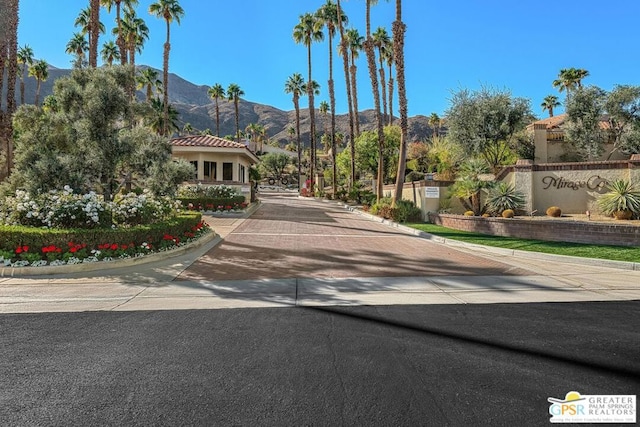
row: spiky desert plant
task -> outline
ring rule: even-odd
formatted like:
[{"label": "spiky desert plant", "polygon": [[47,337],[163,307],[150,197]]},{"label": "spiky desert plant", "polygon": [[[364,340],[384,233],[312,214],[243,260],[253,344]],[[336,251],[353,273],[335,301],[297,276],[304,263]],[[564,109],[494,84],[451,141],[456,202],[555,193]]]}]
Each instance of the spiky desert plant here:
[{"label": "spiky desert plant", "polygon": [[629,212],[633,215],[637,215],[640,214],[640,191],[629,181],[623,180],[615,180],[608,184],[607,188],[609,191],[601,196],[598,201],[598,204],[603,213],[607,215],[614,215],[618,212]]},{"label": "spiky desert plant", "polygon": [[495,214],[501,214],[506,210],[518,211],[524,206],[525,199],[523,194],[515,189],[515,188],[512,184],[501,182],[489,189],[488,188],[486,203],[488,211]]}]

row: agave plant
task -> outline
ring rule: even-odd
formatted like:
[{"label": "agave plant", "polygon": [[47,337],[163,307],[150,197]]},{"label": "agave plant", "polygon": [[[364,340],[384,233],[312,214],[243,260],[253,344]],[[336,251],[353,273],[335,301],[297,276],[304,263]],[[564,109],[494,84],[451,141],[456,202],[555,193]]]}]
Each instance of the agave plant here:
[{"label": "agave plant", "polygon": [[516,211],[523,208],[525,200],[524,195],[520,192],[516,191],[515,187],[511,184],[502,182],[489,188],[486,203],[488,211],[495,214],[500,214],[506,210],[511,210]]},{"label": "agave plant", "polygon": [[617,213],[626,213],[627,217],[640,214],[640,192],[630,181],[622,180],[616,180],[608,184],[608,192],[604,194],[599,198],[598,203],[600,208],[604,214],[618,217]]}]

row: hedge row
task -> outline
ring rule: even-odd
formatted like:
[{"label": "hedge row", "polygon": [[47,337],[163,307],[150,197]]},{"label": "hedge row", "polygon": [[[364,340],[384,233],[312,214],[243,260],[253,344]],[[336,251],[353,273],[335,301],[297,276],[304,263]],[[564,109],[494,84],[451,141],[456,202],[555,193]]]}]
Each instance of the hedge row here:
[{"label": "hedge row", "polygon": [[85,244],[89,248],[95,248],[106,243],[125,244],[134,243],[138,246],[144,242],[154,244],[160,242],[168,235],[182,238],[186,233],[190,233],[201,221],[202,215],[198,212],[184,212],[169,220],[159,223],[148,225],[142,225],[129,228],[105,229],[52,229],[18,226],[0,226],[0,250],[13,251],[20,246],[27,246],[34,249],[54,245],[65,249],[71,242]]}]

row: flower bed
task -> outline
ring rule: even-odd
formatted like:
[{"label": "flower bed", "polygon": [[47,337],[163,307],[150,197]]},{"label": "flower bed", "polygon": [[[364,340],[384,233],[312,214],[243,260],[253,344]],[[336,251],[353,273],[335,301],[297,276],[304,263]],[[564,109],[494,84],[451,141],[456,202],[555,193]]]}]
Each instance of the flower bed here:
[{"label": "flower bed", "polygon": [[185,212],[163,222],[124,228],[60,229],[50,229],[25,226],[0,226],[0,266],[17,267],[74,264],[124,258],[140,257],[153,252],[166,250],[183,245],[209,232],[209,227],[202,221],[200,212]]},{"label": "flower bed", "polygon": [[236,196],[232,198],[219,199],[202,197],[203,198],[180,198],[178,199],[181,203],[183,207],[189,210],[202,211],[222,212],[239,211],[246,209],[248,205],[245,201],[244,196]]}]

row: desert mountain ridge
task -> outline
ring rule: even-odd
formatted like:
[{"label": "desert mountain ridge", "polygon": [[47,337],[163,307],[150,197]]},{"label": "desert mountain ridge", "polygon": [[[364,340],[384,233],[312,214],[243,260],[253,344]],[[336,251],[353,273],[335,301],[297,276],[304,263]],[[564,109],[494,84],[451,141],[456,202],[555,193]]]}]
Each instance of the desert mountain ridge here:
[{"label": "desert mountain ridge", "polygon": [[[169,100],[179,113],[179,126],[189,123],[194,129],[201,131],[207,129],[216,134],[215,103],[207,94],[208,86],[194,84],[173,73],[169,73]],[[268,137],[283,146],[292,140],[287,130],[295,125],[295,110],[284,111],[274,107],[241,99],[239,103],[239,129],[244,130],[249,124],[254,123],[264,126]],[[219,135],[223,136],[235,134],[235,114],[233,102],[219,99],[220,125]],[[431,136],[433,129],[429,126],[427,116],[419,115],[409,118],[409,141],[418,141],[425,140]],[[55,80],[70,74],[71,70],[50,66],[48,80],[41,84],[40,100],[52,93]],[[310,124],[308,109],[301,106],[300,114],[301,139],[304,145],[308,145]],[[359,113],[361,131],[375,129],[375,114],[373,110],[366,110]],[[25,103],[34,103],[37,82],[32,76],[25,79]],[[349,135],[349,123],[348,114],[336,115],[336,131]],[[329,126],[330,115],[326,120],[320,112],[316,109],[316,129],[321,133],[325,126]],[[16,96],[19,105],[19,78],[16,83]],[[137,95],[139,99],[144,99],[144,91],[138,91]],[[163,71],[157,70],[160,77]],[[143,65],[138,68],[149,68]]]}]

